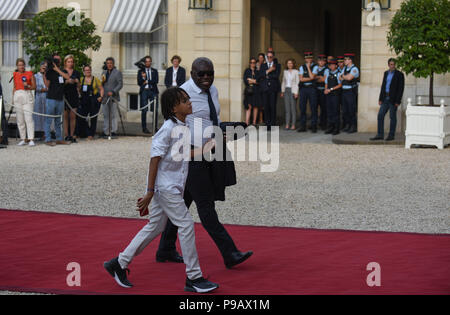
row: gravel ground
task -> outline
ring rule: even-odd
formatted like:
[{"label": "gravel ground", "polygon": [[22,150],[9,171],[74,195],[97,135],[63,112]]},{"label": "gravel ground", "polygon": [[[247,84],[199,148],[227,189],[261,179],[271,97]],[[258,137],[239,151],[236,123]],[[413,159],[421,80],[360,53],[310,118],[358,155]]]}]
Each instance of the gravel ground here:
[{"label": "gravel ground", "polygon": [[[323,135],[312,143],[308,141],[290,141],[292,134],[281,130],[280,157],[279,169],[273,173],[260,173],[260,162],[237,162],[238,185],[227,189],[227,201],[216,205],[222,223],[245,225],[280,226],[326,229],[341,229],[450,234],[450,150],[420,149],[406,150],[400,146],[339,146],[333,144]],[[121,138],[113,141],[101,140],[93,142],[82,141],[77,145],[50,147],[41,144],[33,148],[11,145],[5,150],[0,150],[1,167],[0,172],[0,208],[44,211],[76,214],[138,218],[134,205],[145,189],[151,138]],[[195,221],[199,222],[194,206],[191,211]]]}]

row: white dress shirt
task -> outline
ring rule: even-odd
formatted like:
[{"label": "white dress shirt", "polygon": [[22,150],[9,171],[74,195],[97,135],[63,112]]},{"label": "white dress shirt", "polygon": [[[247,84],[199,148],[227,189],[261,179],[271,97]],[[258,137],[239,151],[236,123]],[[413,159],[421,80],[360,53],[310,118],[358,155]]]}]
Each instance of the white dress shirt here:
[{"label": "white dress shirt", "polygon": [[[210,118],[210,111],[207,94],[202,91],[194,82],[191,78],[190,80],[180,87],[185,90],[190,97],[190,101],[192,102],[193,114],[187,116],[186,123],[190,130],[191,134],[191,143],[196,147],[202,147],[211,139],[208,137],[202,137],[206,128],[213,126],[213,123]],[[221,123],[220,116],[220,106],[217,88],[213,84],[210,89],[212,99],[216,109],[219,124]]]},{"label": "white dress shirt", "polygon": [[[147,68],[145,69],[147,77],[146,81],[150,81],[152,78],[151,71],[152,73],[151,68]],[[147,90],[149,87],[148,83],[145,87]]]},{"label": "white dress shirt", "polygon": [[[188,169],[190,153],[191,148],[189,143],[187,143],[188,152],[181,152],[175,156],[173,152],[180,152],[177,150],[180,146],[181,151],[182,151],[183,146],[179,144],[182,143],[181,137],[184,135],[180,134],[183,130],[185,135],[188,133],[186,124],[177,119],[177,124],[170,119],[168,119],[152,139],[151,158],[157,157],[161,157],[156,178],[155,187],[155,191],[164,192],[172,194],[184,194],[185,185],[188,173]],[[183,158],[182,154],[187,154],[187,157]],[[176,146],[174,151],[175,144]]]},{"label": "white dress shirt", "polygon": [[172,86],[175,87],[177,86],[177,73],[179,69],[179,67],[177,68],[173,67],[173,77]]}]

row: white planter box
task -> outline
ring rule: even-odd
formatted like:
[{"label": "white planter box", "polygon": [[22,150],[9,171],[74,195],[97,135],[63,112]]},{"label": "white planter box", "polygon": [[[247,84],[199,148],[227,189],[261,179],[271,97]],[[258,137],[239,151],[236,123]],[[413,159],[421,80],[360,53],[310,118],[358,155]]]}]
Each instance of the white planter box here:
[{"label": "white planter box", "polygon": [[406,148],[410,149],[412,145],[431,145],[436,146],[440,149],[444,149],[446,145],[450,144],[450,107],[441,105],[440,107],[413,106],[409,100],[406,115]]}]

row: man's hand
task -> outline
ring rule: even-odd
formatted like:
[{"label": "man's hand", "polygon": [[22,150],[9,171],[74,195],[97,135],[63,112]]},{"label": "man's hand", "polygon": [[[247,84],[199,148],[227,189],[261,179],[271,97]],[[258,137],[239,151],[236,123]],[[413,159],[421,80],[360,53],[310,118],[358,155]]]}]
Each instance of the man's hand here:
[{"label": "man's hand", "polygon": [[281,93],[280,96],[282,98],[284,98],[284,93]]},{"label": "man's hand", "polygon": [[297,99],[298,99],[299,94],[298,96],[298,94],[294,94],[294,98]]},{"label": "man's hand", "polygon": [[111,97],[115,94],[113,92],[109,92],[106,94],[110,97]]},{"label": "man's hand", "polygon": [[324,94],[327,95],[330,93],[330,89],[325,89]]},{"label": "man's hand", "polygon": [[379,101],[379,105],[381,106],[383,102],[381,101]]},{"label": "man's hand", "polygon": [[396,107],[399,107],[401,105],[399,104],[395,104]]}]

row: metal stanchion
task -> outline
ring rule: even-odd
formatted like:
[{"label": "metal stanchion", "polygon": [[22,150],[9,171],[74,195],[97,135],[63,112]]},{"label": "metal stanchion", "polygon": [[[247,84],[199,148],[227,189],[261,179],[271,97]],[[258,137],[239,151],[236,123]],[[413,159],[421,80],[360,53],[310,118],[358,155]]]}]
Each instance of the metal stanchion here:
[{"label": "metal stanchion", "polygon": [[153,100],[153,108],[154,106],[153,113],[152,130],[152,134],[155,135],[156,133],[157,125],[156,127],[157,110],[157,95]]},{"label": "metal stanchion", "polygon": [[112,121],[111,112],[112,108],[111,103],[110,101],[108,105],[109,107],[109,133],[108,140],[110,141],[112,140],[111,127]]},{"label": "metal stanchion", "polygon": [[[2,140],[3,141],[4,134],[3,133],[3,98],[4,97],[0,96],[0,137]],[[6,146],[0,143],[0,149],[6,148]],[[5,136],[8,137],[8,135]]]}]

